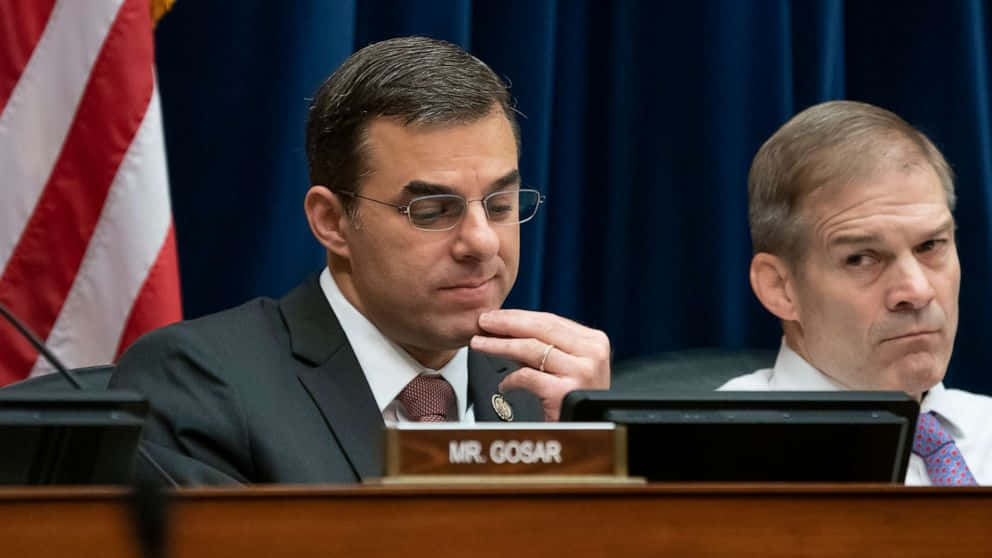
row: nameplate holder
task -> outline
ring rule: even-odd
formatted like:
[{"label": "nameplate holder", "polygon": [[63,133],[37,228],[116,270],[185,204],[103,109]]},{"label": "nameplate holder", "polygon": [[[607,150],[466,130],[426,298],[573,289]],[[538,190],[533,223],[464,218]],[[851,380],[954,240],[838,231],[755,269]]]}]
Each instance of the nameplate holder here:
[{"label": "nameplate holder", "polygon": [[386,427],[385,435],[385,477],[380,482],[393,483],[443,482],[448,483],[529,482],[629,482],[627,475],[627,448],[625,427],[609,423],[479,423],[473,424],[445,423],[404,423]]}]

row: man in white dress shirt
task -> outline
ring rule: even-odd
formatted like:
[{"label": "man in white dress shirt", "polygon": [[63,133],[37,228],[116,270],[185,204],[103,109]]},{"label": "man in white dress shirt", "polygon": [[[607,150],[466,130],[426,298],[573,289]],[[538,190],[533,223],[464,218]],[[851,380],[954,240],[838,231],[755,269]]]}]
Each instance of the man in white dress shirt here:
[{"label": "man in white dress shirt", "polygon": [[[761,303],[782,321],[784,338],[774,367],[730,380],[720,390],[902,390],[921,401],[921,415],[942,439],[939,456],[917,446],[912,456],[905,483],[914,485],[992,483],[992,398],[947,388],[942,383],[951,355],[957,326],[960,273],[952,212],[955,200],[952,172],[939,150],[921,133],[891,112],[863,103],[836,101],[813,106],[792,118],[761,147],[753,162],[749,177],[749,220],[755,254],[750,267],[750,284]],[[931,440],[925,429],[916,444]]]}]

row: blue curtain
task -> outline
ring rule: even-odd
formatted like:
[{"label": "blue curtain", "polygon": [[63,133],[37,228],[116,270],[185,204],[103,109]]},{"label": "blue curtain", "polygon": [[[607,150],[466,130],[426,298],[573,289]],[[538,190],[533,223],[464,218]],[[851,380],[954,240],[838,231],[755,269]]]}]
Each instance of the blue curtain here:
[{"label": "blue curtain", "polygon": [[982,331],[992,327],[984,309],[990,277],[992,158],[989,82],[989,7],[985,2],[729,0],[686,2],[411,0],[210,3],[180,0],[157,30],[157,53],[186,316],[195,317],[261,295],[278,296],[324,264],[322,252],[307,230],[301,201],[308,184],[303,146],[303,126],[309,96],[346,56],[370,42],[399,35],[429,35],[462,44],[508,79],[524,117],[521,168],[525,182],[546,191],[550,201],[537,220],[524,225],[521,273],[507,305],[556,312],[610,333],[616,360],[693,346],[776,347],[781,333],[778,324],[754,299],[747,280],[750,248],[746,218],[746,173],[760,143],[794,113],[814,103],[839,98],[862,100],[892,109],[925,131],[941,147],[957,174],[959,245],[963,276],[959,333],[948,384],[992,394],[992,375],[986,374]]}]

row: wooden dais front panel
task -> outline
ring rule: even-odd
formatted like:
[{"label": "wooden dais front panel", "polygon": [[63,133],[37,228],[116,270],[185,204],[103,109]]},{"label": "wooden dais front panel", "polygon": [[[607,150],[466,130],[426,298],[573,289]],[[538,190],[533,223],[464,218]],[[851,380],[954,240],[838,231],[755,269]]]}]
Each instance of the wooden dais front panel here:
[{"label": "wooden dais front panel", "polygon": [[[270,487],[184,490],[171,494],[169,530],[172,556],[218,558],[340,556],[395,556],[410,552],[433,557],[602,556],[752,556],[777,557],[864,556],[883,557],[988,556],[992,535],[992,488],[942,489],[871,485],[700,485],[560,486],[444,487],[440,486],[394,487]],[[110,558],[136,555],[125,492],[114,489],[0,489],[0,539],[3,556],[105,556]]]}]

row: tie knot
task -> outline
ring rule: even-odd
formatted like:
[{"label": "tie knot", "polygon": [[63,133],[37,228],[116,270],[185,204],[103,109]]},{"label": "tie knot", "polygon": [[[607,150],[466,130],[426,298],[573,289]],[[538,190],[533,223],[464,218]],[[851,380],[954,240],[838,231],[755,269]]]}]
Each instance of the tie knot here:
[{"label": "tie knot", "polygon": [[931,455],[953,441],[953,440],[946,430],[941,426],[932,412],[927,412],[919,415],[913,447],[913,452],[923,457]]},{"label": "tie knot", "polygon": [[452,386],[441,375],[419,375],[409,383],[404,388],[397,397],[404,407],[407,415],[411,420],[418,422],[443,422],[447,420],[449,411],[454,407],[455,395]]}]

